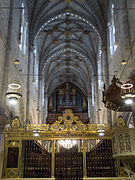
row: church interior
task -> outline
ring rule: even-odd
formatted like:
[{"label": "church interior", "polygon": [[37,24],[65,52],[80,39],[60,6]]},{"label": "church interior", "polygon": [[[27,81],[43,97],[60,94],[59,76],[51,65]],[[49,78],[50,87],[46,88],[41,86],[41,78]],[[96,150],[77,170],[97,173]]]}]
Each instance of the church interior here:
[{"label": "church interior", "polygon": [[0,0],[0,112],[0,179],[26,179],[71,180],[135,180],[135,59],[135,0]]}]

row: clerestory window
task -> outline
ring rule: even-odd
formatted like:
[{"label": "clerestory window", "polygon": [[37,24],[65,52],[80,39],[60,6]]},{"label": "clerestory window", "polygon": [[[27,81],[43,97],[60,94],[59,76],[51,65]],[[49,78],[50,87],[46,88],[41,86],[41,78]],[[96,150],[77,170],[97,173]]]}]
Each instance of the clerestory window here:
[{"label": "clerestory window", "polygon": [[26,41],[27,35],[26,37],[27,27],[27,23],[25,17],[24,3],[22,3],[21,9],[22,7],[21,11],[20,22],[20,29],[18,41],[20,50],[21,50],[24,55],[26,52]]},{"label": "clerestory window", "polygon": [[115,42],[115,28],[114,13],[114,4],[112,4],[111,11],[111,18],[109,24],[109,36],[110,50],[110,55],[113,55],[115,51],[117,48],[117,46]]}]

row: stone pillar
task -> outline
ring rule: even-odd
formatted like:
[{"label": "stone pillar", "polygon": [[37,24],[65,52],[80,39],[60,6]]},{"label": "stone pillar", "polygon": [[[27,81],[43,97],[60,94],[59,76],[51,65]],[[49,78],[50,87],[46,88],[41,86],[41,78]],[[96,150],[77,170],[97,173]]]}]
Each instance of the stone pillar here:
[{"label": "stone pillar", "polygon": [[135,101],[132,105],[132,112],[133,118],[134,128],[135,126]]},{"label": "stone pillar", "polygon": [[[135,126],[135,102],[133,102],[132,107],[132,112],[133,118],[134,128]],[[135,75],[132,75],[130,79],[132,80],[132,82],[134,90],[135,92]]]},{"label": "stone pillar", "polygon": [[43,97],[41,96],[43,96],[42,91],[43,84],[42,77],[39,77],[38,80],[38,103],[37,101],[38,105],[38,109],[37,107],[38,113],[38,123],[42,123],[41,114],[41,110],[42,106],[41,108],[42,100]]},{"label": "stone pillar", "polygon": [[5,113],[6,103],[6,99],[5,95],[7,91],[8,85],[8,78],[10,63],[11,62],[10,57],[12,47],[12,43],[11,41],[13,40],[11,40],[13,28],[13,14],[14,0],[11,0],[10,3],[10,8],[9,17],[8,26],[7,39],[7,43],[6,41],[7,46],[5,58],[4,69],[3,79],[2,82],[3,82],[2,85],[1,100],[0,110],[0,114],[4,114]]},{"label": "stone pillar", "polygon": [[101,47],[102,51],[102,61],[103,69],[103,73],[104,81],[107,89],[109,86],[109,70],[108,61],[107,50],[107,46],[106,45],[102,45]]},{"label": "stone pillar", "polygon": [[98,75],[94,76],[94,84],[95,88],[94,86],[95,92],[95,97],[96,111],[96,123],[100,124],[98,123],[100,123],[99,114],[99,98],[98,85],[98,80],[97,76]]},{"label": "stone pillar", "polygon": [[52,141],[52,151],[51,164],[51,178],[52,178],[56,177],[54,176],[55,170],[55,141]]},{"label": "stone pillar", "polygon": [[30,95],[31,85],[30,87],[31,82],[31,78],[30,73],[34,70],[32,69],[31,69],[33,64],[32,61],[33,57],[33,53],[34,47],[33,46],[29,46],[29,50],[28,59],[29,63],[28,61],[28,68],[27,73],[28,71],[27,80],[27,97],[26,112],[26,124],[29,124],[30,122]]},{"label": "stone pillar", "polygon": [[[91,95],[88,95],[87,99],[88,103],[88,117],[90,120],[90,114],[91,116],[90,109],[90,97],[89,96]],[[89,123],[90,123],[90,122],[89,121]]]},{"label": "stone pillar", "polygon": [[1,117],[0,115],[0,163],[1,161],[0,166],[0,178],[2,178],[2,174],[3,166],[5,159],[4,161],[4,157],[5,151],[4,153],[5,149],[5,145],[3,132],[6,124],[8,123],[7,119],[5,117]]},{"label": "stone pillar", "polygon": [[40,106],[41,108],[40,107],[41,111],[41,122],[44,123],[45,123],[44,119],[45,121],[44,114],[44,95],[45,89],[44,76],[42,78],[41,91],[40,89],[41,95],[40,94],[41,99],[40,104],[41,102]]},{"label": "stone pillar", "polygon": [[0,146],[0,163],[1,161],[0,166],[0,178],[2,178],[2,172],[3,174],[2,170],[5,168],[3,168],[4,162],[4,157],[5,151],[4,153],[5,148],[4,150],[5,145],[4,140],[4,136],[2,134],[2,130],[0,133],[1,138],[0,141],[1,141]]},{"label": "stone pillar", "polygon": [[117,17],[118,15],[120,19],[121,38],[122,44],[123,47],[122,47],[124,51],[125,51],[130,48],[130,33],[129,29],[128,16],[127,4],[127,0],[119,0],[119,8],[122,10],[118,11]]},{"label": "stone pillar", "polygon": [[44,123],[46,123],[46,119],[48,115],[48,95],[45,91],[44,96]]},{"label": "stone pillar", "polygon": [[93,109],[92,102],[92,93],[88,93],[88,113],[89,123],[94,123]]},{"label": "stone pillar", "polygon": [[[103,71],[104,81],[107,89],[109,86],[109,70],[108,61],[107,50],[107,46],[106,45],[102,45],[101,49],[102,47],[102,57]],[[111,110],[107,109],[107,120],[111,127],[112,127],[112,121]]]}]

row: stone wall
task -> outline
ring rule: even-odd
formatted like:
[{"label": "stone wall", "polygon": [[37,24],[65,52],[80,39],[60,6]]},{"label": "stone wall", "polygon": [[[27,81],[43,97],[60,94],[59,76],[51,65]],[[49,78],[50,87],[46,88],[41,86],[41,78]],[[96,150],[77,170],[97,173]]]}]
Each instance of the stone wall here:
[{"label": "stone wall", "polygon": [[[24,11],[24,16],[27,28],[26,31],[26,39],[25,50],[20,48],[20,36],[19,36],[21,32],[21,12],[22,14],[21,5],[21,0],[1,0],[0,3],[0,7],[4,7],[5,8],[0,8],[0,77],[1,75],[0,82],[0,95],[1,93],[0,102],[1,105],[0,110],[0,114],[4,116],[6,115],[8,118],[10,122],[11,118],[11,111],[14,117],[15,116],[19,116],[22,122],[22,124],[25,124],[27,118],[26,116],[26,112],[28,104],[27,93],[28,95],[28,84],[30,88],[30,95],[29,93],[30,98],[29,102],[30,102],[29,106],[31,107],[30,109],[30,113],[33,114],[35,121],[37,120],[37,105],[38,97],[37,99],[38,92],[33,81],[33,59],[29,57],[29,43],[28,39],[29,37],[29,33],[28,18],[26,12]],[[13,107],[9,106],[8,101],[5,95],[8,90],[8,84],[15,82],[19,84],[21,84],[21,89],[19,90],[23,97],[19,100],[18,107]],[[20,63],[19,65],[14,64],[15,59],[19,59]],[[31,66],[29,73],[28,72],[28,64],[30,61],[30,68]],[[11,5],[13,8],[10,8]],[[26,7],[23,9],[26,10]],[[29,80],[28,77],[28,73],[29,75]],[[10,13],[10,17],[9,19],[9,15]]]},{"label": "stone wall", "polygon": [[[134,59],[135,44],[134,43],[135,35],[134,31],[135,17],[135,11],[132,9],[135,5],[135,4],[134,0],[124,0],[114,1],[110,0],[109,3],[108,8],[108,12],[112,13],[111,12],[111,5],[113,1],[114,3],[114,10],[115,30],[115,42],[117,46],[117,47],[113,55],[110,54],[109,39],[109,26],[108,29],[108,62],[109,66],[110,84],[113,77],[113,75],[114,75],[119,78],[121,82],[125,83],[126,82],[130,79],[131,75],[133,75],[135,70]],[[113,111],[112,114],[113,123],[116,120],[119,115],[122,115],[127,122],[129,122],[128,119],[130,117],[132,121],[132,119],[130,115],[130,113],[118,113]],[[122,65],[121,62],[124,58],[127,62],[128,63],[126,65]],[[109,25],[111,15],[109,13],[108,15],[108,27]],[[126,9],[129,8],[128,10]]]}]

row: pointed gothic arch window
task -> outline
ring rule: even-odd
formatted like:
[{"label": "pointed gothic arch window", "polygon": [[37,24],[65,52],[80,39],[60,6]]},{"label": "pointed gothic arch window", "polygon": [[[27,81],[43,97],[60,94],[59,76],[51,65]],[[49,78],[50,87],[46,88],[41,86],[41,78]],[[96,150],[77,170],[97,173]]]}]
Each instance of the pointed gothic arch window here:
[{"label": "pointed gothic arch window", "polygon": [[37,46],[36,46],[33,52],[33,83],[35,83],[35,85],[38,89],[38,67],[39,67],[37,53]]},{"label": "pointed gothic arch window", "polygon": [[25,15],[24,4],[22,1],[21,9],[22,7],[21,11],[20,20],[20,30],[18,39],[19,47],[23,54],[27,53],[26,52],[26,46],[27,32],[26,34],[27,30],[27,22],[25,18]]},{"label": "pointed gothic arch window", "polygon": [[114,4],[112,4],[111,9],[111,16],[109,24],[109,37],[110,51],[110,55],[113,55],[117,48],[117,46],[115,42],[115,28],[114,13]]}]

